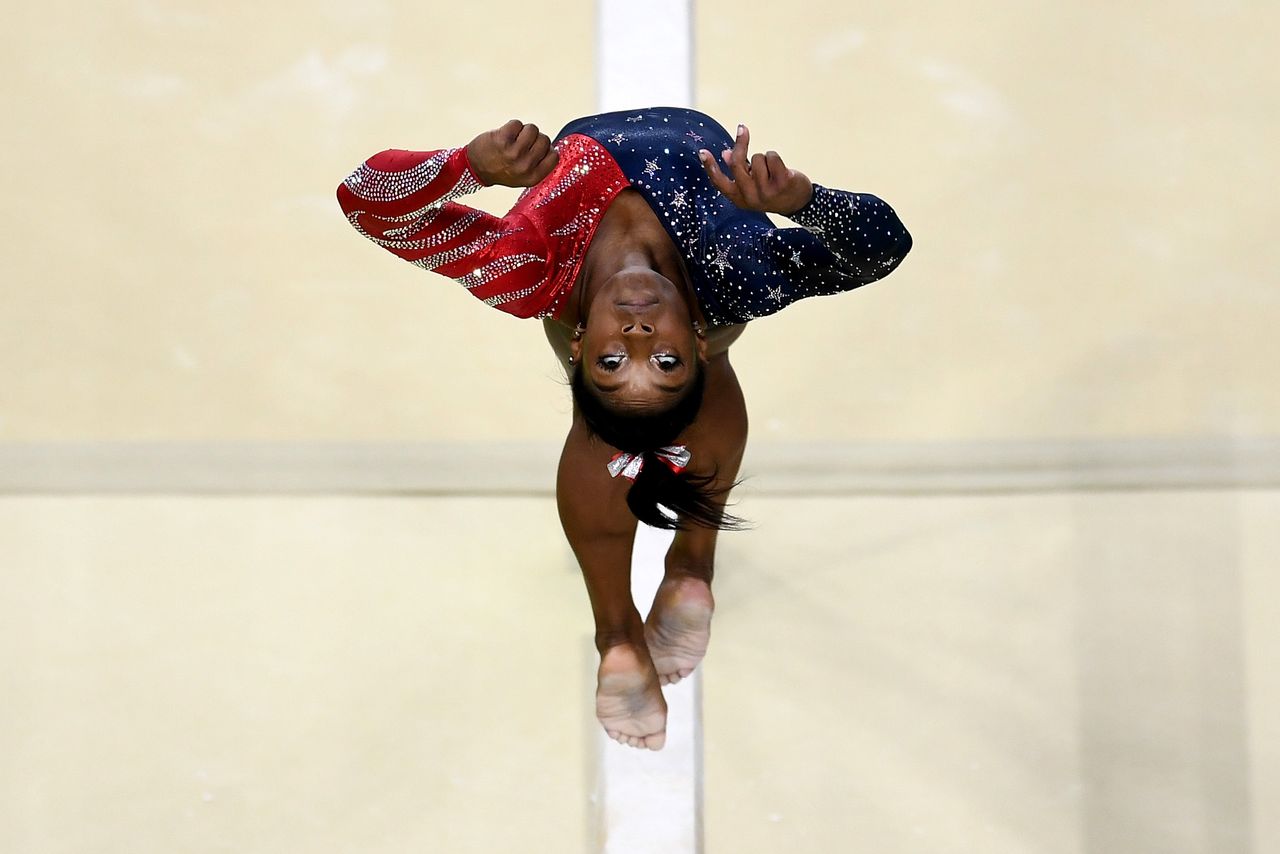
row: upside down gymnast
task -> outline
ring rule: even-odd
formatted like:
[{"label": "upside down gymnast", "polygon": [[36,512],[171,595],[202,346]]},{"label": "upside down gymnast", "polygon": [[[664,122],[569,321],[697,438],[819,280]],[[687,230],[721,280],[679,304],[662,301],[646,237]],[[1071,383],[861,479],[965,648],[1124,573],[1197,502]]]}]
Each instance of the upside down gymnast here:
[{"label": "upside down gymnast", "polygon": [[[553,141],[535,126],[515,119],[459,148],[428,151],[386,150],[369,158],[338,186],[339,204],[356,231],[415,265],[453,278],[486,304],[519,317],[537,317],[567,374],[575,406],[558,469],[556,491],[561,524],[583,572],[595,622],[595,642],[600,655],[595,712],[608,735],[624,744],[657,751],[665,742],[666,706],[660,686],[688,677],[706,652],[714,603],[711,586],[717,532],[742,525],[724,507],[737,477],[747,437],[746,405],[727,352],[748,323],[806,297],[843,293],[892,273],[911,247],[911,237],[889,205],[874,196],[826,188],[786,165],[776,152],[749,154],[749,130],[741,124],[733,136],[708,116],[685,108],[652,108],[591,116],[570,122]],[[665,558],[665,574],[646,621],[641,620],[630,593],[630,562],[637,521],[677,531]],[[498,218],[453,200],[491,184],[527,188],[506,216]],[[778,228],[766,214],[782,214],[800,227]]]}]

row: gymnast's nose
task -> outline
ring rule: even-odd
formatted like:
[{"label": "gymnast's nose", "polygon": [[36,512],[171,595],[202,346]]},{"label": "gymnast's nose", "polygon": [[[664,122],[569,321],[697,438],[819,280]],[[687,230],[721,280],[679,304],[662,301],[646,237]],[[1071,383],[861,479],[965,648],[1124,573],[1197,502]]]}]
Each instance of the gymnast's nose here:
[{"label": "gymnast's nose", "polygon": [[639,322],[635,322],[624,325],[621,332],[625,335],[635,335],[639,336],[650,335],[654,333],[654,327],[650,324]]}]

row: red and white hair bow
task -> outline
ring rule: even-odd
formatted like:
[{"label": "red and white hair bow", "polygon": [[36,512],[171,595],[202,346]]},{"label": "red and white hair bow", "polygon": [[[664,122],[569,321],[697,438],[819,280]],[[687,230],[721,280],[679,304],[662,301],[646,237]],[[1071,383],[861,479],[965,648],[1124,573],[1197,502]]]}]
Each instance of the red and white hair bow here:
[{"label": "red and white hair bow", "polygon": [[[607,466],[610,476],[615,478],[620,475],[634,481],[644,466],[644,455],[621,452],[613,456]],[[685,445],[664,446],[652,453],[677,474],[688,466],[692,455]]]}]

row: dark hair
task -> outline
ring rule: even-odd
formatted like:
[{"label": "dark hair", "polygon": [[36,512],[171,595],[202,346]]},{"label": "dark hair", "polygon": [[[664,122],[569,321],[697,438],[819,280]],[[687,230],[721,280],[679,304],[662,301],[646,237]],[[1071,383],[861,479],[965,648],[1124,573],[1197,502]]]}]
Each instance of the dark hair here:
[{"label": "dark hair", "polygon": [[[715,499],[727,493],[736,483],[722,489],[713,487],[716,475],[698,476],[684,470],[677,474],[654,455],[655,451],[674,442],[683,430],[693,423],[701,407],[706,383],[705,371],[699,362],[694,380],[673,406],[662,412],[644,411],[628,412],[610,408],[586,383],[580,364],[575,366],[570,375],[570,385],[576,406],[590,432],[618,450],[644,455],[645,463],[627,493],[627,505],[638,520],[653,527],[670,530],[683,530],[692,525],[723,530],[739,530],[745,526],[744,520],[725,513]],[[674,520],[662,507],[675,514]]]}]

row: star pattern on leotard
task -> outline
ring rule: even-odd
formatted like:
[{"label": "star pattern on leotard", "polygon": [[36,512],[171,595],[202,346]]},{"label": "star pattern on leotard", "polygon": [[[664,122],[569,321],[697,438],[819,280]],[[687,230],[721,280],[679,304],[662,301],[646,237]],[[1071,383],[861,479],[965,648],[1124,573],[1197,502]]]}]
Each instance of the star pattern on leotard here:
[{"label": "star pattern on leotard", "polygon": [[716,247],[714,253],[714,257],[709,256],[711,265],[716,267],[722,274],[725,269],[734,269],[728,259],[728,250],[722,247]]},{"label": "star pattern on leotard", "polygon": [[[552,143],[561,156],[560,164],[535,188],[526,188],[509,214],[499,224],[460,204],[444,204],[480,187],[457,152],[415,152],[408,168],[379,171],[386,158],[362,166],[339,190],[345,214],[357,230],[413,264],[451,276],[487,304],[520,317],[557,316],[597,224],[618,193],[629,187],[644,199],[680,253],[701,313],[712,326],[739,323],[776,313],[796,300],[846,291],[891,274],[911,246],[911,238],[890,207],[875,196],[815,186],[808,204],[787,217],[796,227],[779,228],[762,212],[739,208],[712,184],[700,159],[703,149],[717,152],[734,145],[733,135],[709,116],[690,109],[658,107],[584,117],[568,124]],[[520,240],[515,222],[531,224],[529,240]],[[447,165],[450,180],[433,183]],[[375,215],[364,208],[381,206]]]},{"label": "star pattern on leotard", "polygon": [[635,112],[619,112],[581,119],[568,126],[561,135],[580,133],[600,141],[620,166],[632,188],[644,198],[682,255],[701,309],[711,325],[738,323],[778,312],[798,299],[849,290],[888,274],[893,268],[882,264],[891,254],[900,261],[907,236],[890,208],[874,197],[814,186],[814,195],[803,209],[788,217],[797,227],[777,227],[765,214],[738,208],[712,184],[700,159],[700,150],[719,151],[733,146],[733,135],[706,115],[687,109],[657,107]]}]

